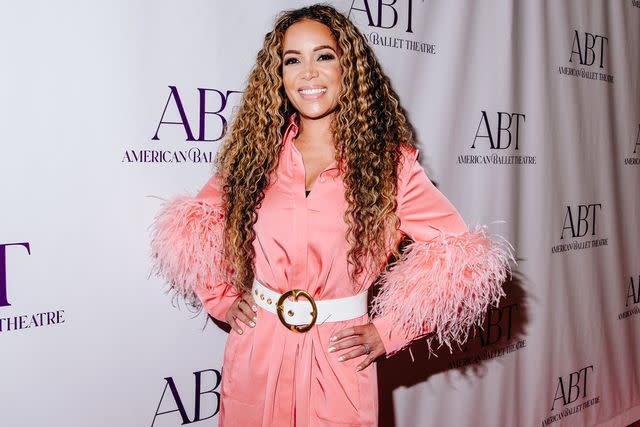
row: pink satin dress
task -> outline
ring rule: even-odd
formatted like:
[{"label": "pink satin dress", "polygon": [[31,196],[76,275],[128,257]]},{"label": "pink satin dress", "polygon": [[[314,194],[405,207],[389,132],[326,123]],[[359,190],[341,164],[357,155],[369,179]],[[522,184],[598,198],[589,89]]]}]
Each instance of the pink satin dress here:
[{"label": "pink satin dress", "polygon": [[[238,321],[244,333],[230,332],[224,354],[219,425],[224,427],[277,426],[317,427],[322,426],[378,426],[378,397],[376,363],[356,373],[356,367],[365,356],[339,362],[338,357],[351,349],[328,353],[329,337],[345,328],[370,323],[369,313],[353,320],[316,324],[306,333],[292,332],[280,322],[277,316],[258,307],[256,326],[252,328]],[[413,249],[385,278],[386,296],[380,300],[380,315],[373,320],[389,356],[407,346],[412,339],[434,328],[447,332],[445,325],[456,324],[456,313],[467,313],[466,325],[477,320],[488,303],[501,295],[500,283],[504,280],[505,258],[480,231],[470,232],[455,208],[431,183],[417,159],[417,149],[403,146],[402,167],[399,172],[397,213],[401,221],[400,231],[415,242]],[[307,198],[305,194],[305,171],[302,157],[292,141],[298,130],[293,114],[283,137],[277,177],[266,190],[255,228],[255,277],[264,285],[280,293],[293,289],[304,289],[317,300],[348,297],[368,288],[375,277],[359,276],[357,283],[352,283],[348,274],[346,230],[343,214],[347,206],[344,195],[344,185],[335,161],[320,173]],[[221,185],[216,173],[193,200],[177,199],[165,206],[156,223],[154,249],[160,272],[174,285],[193,290],[211,316],[221,321],[238,294],[230,284],[221,280],[177,278],[183,272],[162,267],[171,264],[183,269],[198,263],[183,252],[176,254],[177,240],[197,237],[175,236],[188,220],[179,215],[199,215],[197,210],[188,214],[176,213],[180,204],[200,203],[222,215]],[[405,326],[421,315],[420,323],[410,328]],[[474,265],[465,264],[460,260],[473,258]],[[170,242],[175,241],[163,249],[160,240]],[[448,307],[440,301],[454,298]],[[470,300],[472,308],[459,309]],[[214,219],[213,226],[221,224]]]}]

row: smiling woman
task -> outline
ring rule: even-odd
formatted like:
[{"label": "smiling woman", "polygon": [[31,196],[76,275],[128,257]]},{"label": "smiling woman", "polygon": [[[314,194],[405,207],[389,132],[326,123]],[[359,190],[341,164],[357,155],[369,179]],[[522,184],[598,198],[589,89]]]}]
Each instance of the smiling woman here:
[{"label": "smiling woman", "polygon": [[[378,414],[376,359],[396,353],[418,337],[431,332],[443,344],[464,343],[471,325],[480,323],[489,304],[500,300],[512,257],[509,247],[492,241],[482,228],[470,231],[452,204],[433,186],[417,159],[419,154],[399,99],[359,30],[347,18],[328,5],[316,5],[282,13],[271,32],[266,35],[230,131],[216,159],[218,170],[197,195],[169,200],[156,219],[152,244],[157,270],[188,302],[233,327],[225,350],[220,413],[220,426],[325,426],[342,425],[377,426]],[[373,320],[367,310],[368,288],[378,280],[382,291],[373,302]],[[397,246],[406,236],[413,241],[401,256]],[[391,255],[398,259],[389,269],[384,268]]]}]

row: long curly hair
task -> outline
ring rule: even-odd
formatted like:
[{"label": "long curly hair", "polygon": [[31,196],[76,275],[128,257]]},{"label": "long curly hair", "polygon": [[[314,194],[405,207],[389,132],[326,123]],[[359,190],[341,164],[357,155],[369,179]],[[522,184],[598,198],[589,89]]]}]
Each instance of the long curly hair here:
[{"label": "long curly hair", "polygon": [[223,182],[225,214],[225,256],[233,273],[234,285],[240,291],[251,289],[254,276],[255,254],[253,246],[255,235],[253,227],[271,175],[277,169],[282,137],[290,115],[295,112],[284,91],[282,75],[282,48],[285,31],[293,24],[304,19],[319,21],[330,29],[340,50],[340,64],[342,68],[341,89],[331,128],[336,146],[336,160],[345,185],[345,196],[348,206],[344,214],[347,229],[345,238],[349,241],[348,261],[352,280],[365,269],[376,277],[384,268],[389,250],[397,257],[397,247],[388,247],[388,232],[397,233],[398,227],[396,193],[402,144],[415,146],[411,127],[387,76],[383,72],[373,51],[355,25],[345,16],[329,5],[319,4],[282,12],[276,20],[274,29],[266,34],[254,66],[250,73],[241,104],[232,122],[224,143],[214,160]]}]

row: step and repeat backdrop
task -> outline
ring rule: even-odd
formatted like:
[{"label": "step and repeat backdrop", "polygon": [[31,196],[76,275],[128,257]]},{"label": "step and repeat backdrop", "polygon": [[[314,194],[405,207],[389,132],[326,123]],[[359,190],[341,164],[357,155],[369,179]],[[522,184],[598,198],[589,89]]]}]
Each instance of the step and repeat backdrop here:
[{"label": "step and repeat backdrop", "polygon": [[[280,10],[311,4],[299,1],[60,1],[2,2],[0,16],[0,144],[0,426],[217,426],[223,351],[227,334],[221,326],[172,303],[163,282],[150,275],[149,227],[164,197],[196,193],[213,172],[212,161],[222,142],[263,38]],[[330,2],[355,21],[379,57],[415,127],[427,173],[471,225],[485,223],[514,244],[518,262],[504,302],[488,311],[487,321],[464,348],[428,358],[423,342],[379,364],[381,426],[623,426],[640,418],[640,90],[640,0],[544,1],[347,0]]]}]

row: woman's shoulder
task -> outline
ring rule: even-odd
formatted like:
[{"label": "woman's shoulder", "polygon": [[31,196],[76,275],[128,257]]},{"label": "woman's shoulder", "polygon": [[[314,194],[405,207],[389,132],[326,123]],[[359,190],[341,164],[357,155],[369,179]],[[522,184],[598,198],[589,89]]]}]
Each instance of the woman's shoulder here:
[{"label": "woman's shoulder", "polygon": [[407,174],[416,161],[419,154],[419,149],[413,145],[402,143],[400,146],[400,152],[401,154],[399,160],[400,169],[398,172],[399,177],[401,180],[403,176]]},{"label": "woman's shoulder", "polygon": [[416,147],[410,144],[405,143],[401,143],[400,146],[400,150],[402,154],[403,157],[406,157],[415,159],[419,153],[419,149]]},{"label": "woman's shoulder", "polygon": [[210,176],[202,188],[201,188],[196,196],[196,198],[218,203],[221,203],[222,198],[223,194],[223,177],[220,171],[218,169]]}]

